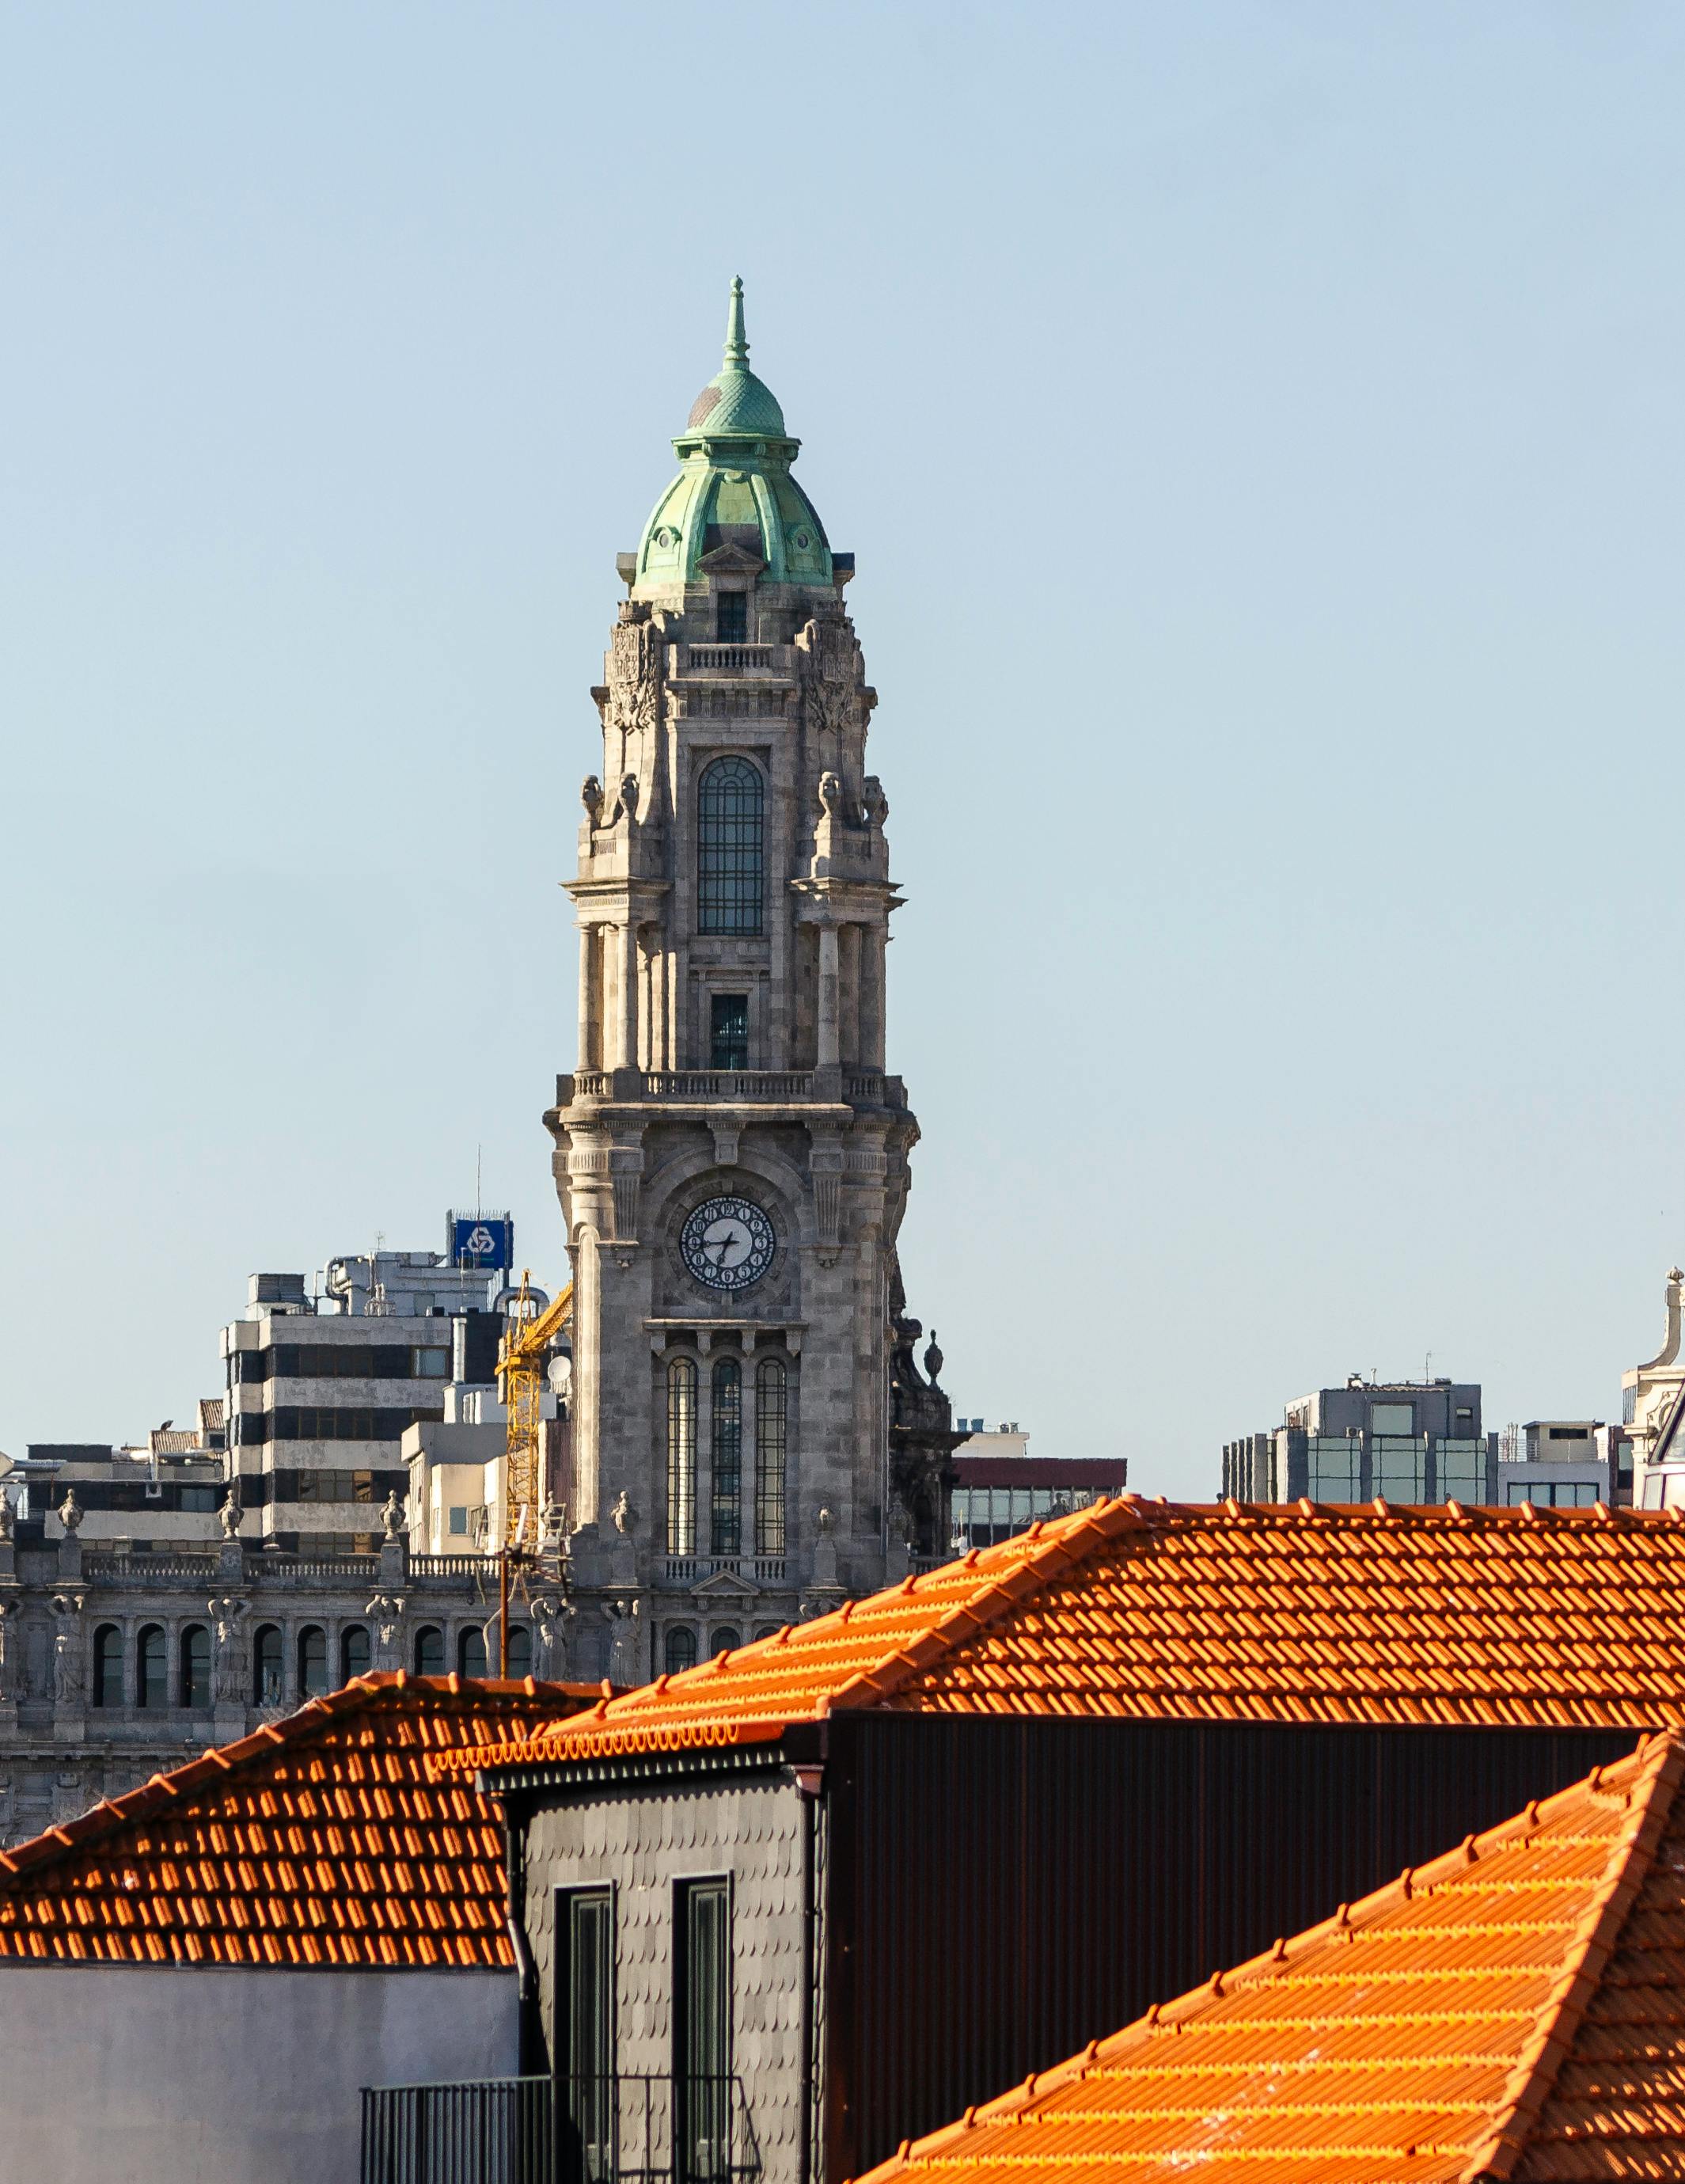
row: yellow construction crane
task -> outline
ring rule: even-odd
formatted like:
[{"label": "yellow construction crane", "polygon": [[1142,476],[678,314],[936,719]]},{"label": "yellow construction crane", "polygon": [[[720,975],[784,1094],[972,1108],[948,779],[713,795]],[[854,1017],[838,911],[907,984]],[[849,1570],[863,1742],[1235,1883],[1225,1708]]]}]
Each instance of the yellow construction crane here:
[{"label": "yellow construction crane", "polygon": [[526,1269],[498,1349],[498,1373],[508,1411],[504,1488],[505,1546],[514,1547],[537,1544],[542,1488],[541,1431],[546,1351],[571,1316],[573,1285],[570,1280],[542,1311],[530,1289],[530,1273]]}]

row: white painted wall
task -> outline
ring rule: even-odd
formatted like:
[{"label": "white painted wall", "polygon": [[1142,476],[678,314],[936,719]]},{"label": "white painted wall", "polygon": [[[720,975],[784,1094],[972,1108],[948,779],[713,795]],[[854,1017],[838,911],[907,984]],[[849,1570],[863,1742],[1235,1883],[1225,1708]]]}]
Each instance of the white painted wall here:
[{"label": "white painted wall", "polygon": [[362,2086],[514,2075],[517,2065],[517,1986],[514,1972],[314,1972],[0,1964],[0,2184],[357,2184]]}]

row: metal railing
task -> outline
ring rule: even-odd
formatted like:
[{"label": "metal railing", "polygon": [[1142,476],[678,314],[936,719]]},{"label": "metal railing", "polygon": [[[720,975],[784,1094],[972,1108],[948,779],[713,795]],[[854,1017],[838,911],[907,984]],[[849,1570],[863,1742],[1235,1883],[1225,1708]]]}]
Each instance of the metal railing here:
[{"label": "metal railing", "polygon": [[734,2076],[622,2075],[542,2077],[366,2088],[363,2089],[361,2184],[757,2184],[763,2166],[740,2079]]},{"label": "metal railing", "polygon": [[548,2075],[502,2080],[364,2088],[362,2092],[361,2184],[558,2184],[555,2086]]}]

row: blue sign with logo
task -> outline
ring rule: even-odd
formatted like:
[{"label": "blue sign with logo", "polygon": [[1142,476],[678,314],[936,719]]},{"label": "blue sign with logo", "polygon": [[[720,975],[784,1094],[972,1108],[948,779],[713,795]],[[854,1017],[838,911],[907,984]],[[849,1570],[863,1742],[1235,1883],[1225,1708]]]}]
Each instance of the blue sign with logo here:
[{"label": "blue sign with logo", "polygon": [[492,1271],[511,1269],[514,1262],[513,1219],[506,1214],[464,1216],[451,1214],[449,1254],[452,1263],[461,1268]]}]

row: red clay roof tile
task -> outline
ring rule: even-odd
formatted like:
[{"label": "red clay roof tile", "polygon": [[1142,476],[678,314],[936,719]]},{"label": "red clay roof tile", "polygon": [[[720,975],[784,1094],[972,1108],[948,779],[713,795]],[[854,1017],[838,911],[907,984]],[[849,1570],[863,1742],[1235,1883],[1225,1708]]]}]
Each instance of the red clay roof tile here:
[{"label": "red clay roof tile", "polygon": [[[247,1964],[509,1966],[513,1961],[505,1927],[503,1836],[495,1808],[466,1783],[438,1781],[426,1757],[548,1724],[593,1695],[572,1685],[483,1682],[377,1674],[364,1677],[223,1750],[208,1753],[0,1856],[0,1959]],[[329,1813],[363,1814],[353,1857]]]},{"label": "red clay roof tile", "polygon": [[761,1741],[837,1708],[1210,1719],[1653,1729],[1685,1723],[1685,1528],[1677,1513],[1429,1508],[1178,1507],[1123,1496],[1031,1532],[703,1665],[597,1705],[573,1719],[435,1756],[441,1769]]}]

